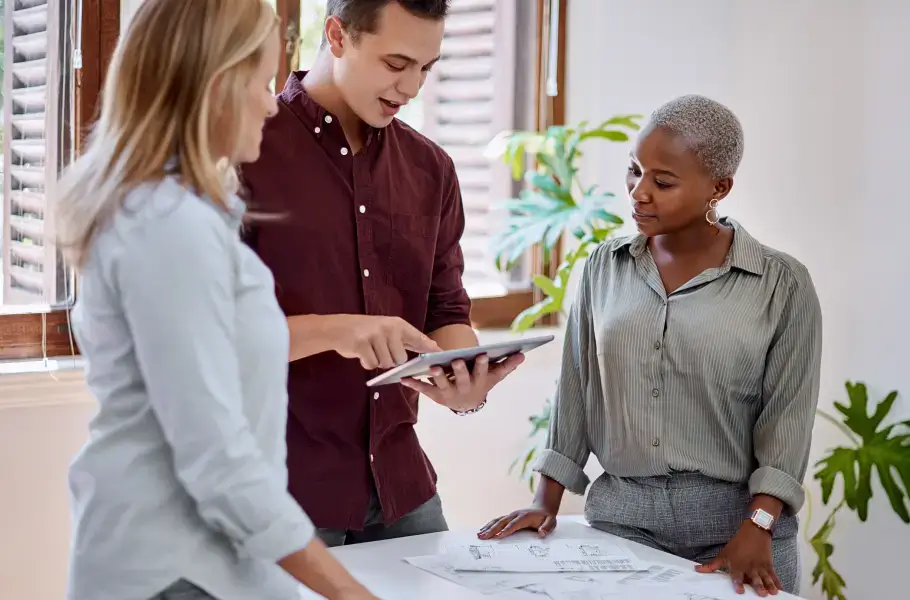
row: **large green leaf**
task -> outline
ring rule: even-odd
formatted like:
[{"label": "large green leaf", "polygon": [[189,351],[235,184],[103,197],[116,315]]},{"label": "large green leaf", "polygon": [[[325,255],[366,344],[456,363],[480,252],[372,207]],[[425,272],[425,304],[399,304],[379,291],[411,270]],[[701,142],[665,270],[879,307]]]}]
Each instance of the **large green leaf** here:
[{"label": "large green leaf", "polygon": [[608,210],[606,206],[612,196],[608,194],[581,197],[577,203],[568,203],[536,190],[522,190],[520,197],[498,204],[508,213],[505,228],[494,236],[491,248],[499,268],[510,268],[531,248],[540,244],[547,255],[562,235],[567,233],[580,239],[598,232],[606,239],[606,235],[622,223],[622,219]]},{"label": "large green leaf", "polygon": [[511,327],[513,331],[520,332],[526,331],[532,327],[534,323],[541,319],[544,315],[558,313],[561,309],[561,302],[557,302],[552,297],[548,297],[541,301],[524,310],[516,316],[512,323]]},{"label": "large green leaf", "polygon": [[540,172],[528,171],[526,175],[526,179],[530,186],[543,194],[559,201],[565,204],[574,204],[574,200],[571,194],[571,190],[566,188],[554,179],[553,175],[547,172]]},{"label": "large green leaf", "polygon": [[827,505],[838,477],[843,481],[844,499],[848,507],[856,512],[861,521],[867,521],[869,503],[873,495],[872,484],[872,473],[874,469],[894,511],[906,524],[910,522],[910,434],[894,432],[899,427],[910,427],[909,421],[881,427],[897,396],[897,392],[892,392],[876,406],[871,417],[868,413],[868,396],[865,384],[846,382],[849,404],[835,403],[835,407],[845,416],[844,424],[858,436],[860,443],[854,447],[836,447],[825,457],[817,463],[818,469],[814,476],[821,484],[823,502]]},{"label": "large green leaf", "polygon": [[580,136],[581,139],[600,138],[618,142],[628,141],[630,138],[628,134],[624,132],[616,130],[608,130],[597,130],[586,132]]},{"label": "large green leaf", "polygon": [[613,126],[624,126],[630,129],[637,131],[641,128],[638,121],[644,118],[644,115],[638,114],[631,114],[629,115],[624,115],[613,117],[601,123],[598,129],[602,129]]},{"label": "large green leaf", "polygon": [[829,539],[834,527],[834,519],[837,509],[835,509],[824,523],[817,533],[810,540],[810,544],[818,558],[816,565],[812,572],[812,584],[817,585],[821,580],[821,587],[828,600],[847,600],[844,591],[846,584],[843,578],[835,569],[830,560],[835,549]]},{"label": "large green leaf", "polygon": [[532,283],[539,288],[550,297],[555,297],[564,293],[564,290],[560,290],[558,287],[559,284],[543,274],[535,274],[532,279]]}]

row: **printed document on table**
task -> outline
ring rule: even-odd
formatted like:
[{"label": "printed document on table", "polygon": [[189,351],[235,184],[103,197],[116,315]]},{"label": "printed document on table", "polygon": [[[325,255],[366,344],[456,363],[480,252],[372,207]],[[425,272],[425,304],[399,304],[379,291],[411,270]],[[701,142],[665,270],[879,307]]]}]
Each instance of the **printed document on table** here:
[{"label": "printed document on table", "polygon": [[528,573],[569,572],[647,571],[648,564],[640,560],[625,546],[605,541],[556,539],[514,543],[498,542],[489,543],[478,542],[455,544],[448,547],[448,559],[456,571],[486,571]]},{"label": "printed document on table", "polygon": [[450,558],[447,554],[415,557],[404,559],[411,565],[454,583],[483,594],[501,594],[510,590],[527,587],[538,582],[538,578],[524,574],[516,574],[489,572],[456,571],[450,562]]},{"label": "printed document on table", "polygon": [[728,576],[719,574],[701,574],[689,571],[684,568],[662,564],[652,564],[647,571],[624,574],[612,579],[605,579],[602,574],[578,574],[545,583],[542,588],[552,600],[626,600],[634,595],[633,589],[641,590],[639,596],[654,600],[735,600],[758,597],[748,588],[744,596],[736,594]]},{"label": "printed document on table", "polygon": [[[636,596],[650,600],[729,600],[759,597],[749,590],[745,596],[736,594],[731,587],[725,591],[700,589],[699,585],[688,589],[676,589],[671,586],[660,588],[647,588],[646,595]],[[548,586],[544,588],[547,594],[551,600],[630,600],[629,590],[601,589],[576,589],[554,588]]]}]

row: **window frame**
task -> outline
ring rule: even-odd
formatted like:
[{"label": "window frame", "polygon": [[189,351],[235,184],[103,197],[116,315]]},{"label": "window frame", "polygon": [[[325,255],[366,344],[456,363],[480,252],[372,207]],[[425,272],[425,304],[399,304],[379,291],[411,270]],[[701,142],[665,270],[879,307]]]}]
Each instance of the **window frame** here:
[{"label": "window frame", "polygon": [[[551,126],[566,125],[566,70],[567,10],[568,0],[537,0],[536,25],[536,59],[537,71],[535,81],[535,102],[536,130],[542,131]],[[552,279],[556,277],[563,250],[561,237],[553,246],[549,259],[545,258],[541,246],[536,246],[532,252],[532,263],[536,270],[531,274],[542,274]],[[557,11],[555,68],[557,93],[554,97],[547,94],[545,85],[548,67],[548,50],[550,42],[550,24],[545,20],[554,5]],[[557,312],[542,317],[537,324],[541,326],[558,326],[560,317]],[[545,299],[545,293],[535,286],[532,291],[531,305]]]},{"label": "window frame", "polygon": [[[536,0],[535,20],[534,77],[534,127],[538,132],[552,125],[565,125],[565,83],[567,8],[568,0]],[[514,291],[500,297],[472,298],[472,322],[477,329],[496,329],[509,327],[516,316],[522,311],[545,298],[543,291],[535,286],[530,289]],[[560,262],[562,244],[557,240],[548,259],[539,245],[530,251],[530,278],[540,273],[554,278]],[[545,83],[547,76],[549,55],[550,23],[545,20],[554,5],[557,10],[557,41],[556,64],[557,96],[547,96]],[[534,326],[555,326],[559,324],[559,314],[550,314],[540,319]]]},{"label": "window frame", "polygon": [[[77,70],[75,92],[77,130],[81,133],[75,142],[77,153],[91,124],[98,112],[104,77],[116,46],[121,27],[121,0],[82,0],[82,68]],[[535,99],[534,110],[537,130],[565,123],[566,0],[536,0]],[[26,307],[0,308],[0,360],[36,359],[78,355],[78,348],[71,334],[69,307],[58,307],[42,310]],[[542,292],[535,288],[512,292],[503,296],[472,298],[472,322],[477,329],[507,328],[517,314],[543,298]],[[276,0],[276,10],[281,20],[281,31],[285,47],[275,86],[282,88],[290,73],[296,70],[299,34],[300,0]],[[548,5],[558,7],[557,81],[558,93],[555,97],[547,96],[545,88],[549,39],[549,23],[544,22]],[[542,273],[552,278],[560,260],[545,261],[541,251],[535,248],[531,256],[531,275]],[[551,326],[558,324],[558,315],[550,315],[538,324]],[[560,244],[551,255],[560,257]]]},{"label": "window frame", "polygon": [[[120,33],[121,0],[82,0],[81,31],[82,49],[82,68],[77,70],[75,76],[75,96],[78,139],[74,141],[78,152],[89,126],[97,114],[104,75],[110,61]],[[0,307],[0,361],[7,360],[49,358],[79,354],[71,337],[69,323],[69,309],[65,306],[53,306],[48,309],[37,310],[33,307]]]}]

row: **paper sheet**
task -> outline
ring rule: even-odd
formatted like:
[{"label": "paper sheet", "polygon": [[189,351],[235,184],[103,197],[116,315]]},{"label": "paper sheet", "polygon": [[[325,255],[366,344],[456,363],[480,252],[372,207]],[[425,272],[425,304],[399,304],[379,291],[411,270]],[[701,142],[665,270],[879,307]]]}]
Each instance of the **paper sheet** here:
[{"label": "paper sheet", "polygon": [[506,543],[502,542],[485,543],[479,542],[452,545],[448,547],[448,557],[456,571],[490,571],[519,573],[632,571],[647,570],[648,565],[639,559],[626,547],[614,543],[581,539]]},{"label": "paper sheet", "polygon": [[662,585],[670,583],[703,583],[709,580],[721,579],[728,581],[726,575],[700,574],[689,568],[663,564],[653,564],[648,566],[648,570],[628,574],[617,582],[621,585]]},{"label": "paper sheet", "polygon": [[[628,592],[618,591],[579,590],[575,591],[554,591],[547,589],[548,594],[552,600],[629,600]],[[647,600],[723,600],[725,599],[706,595],[696,592],[681,591],[666,589],[648,590]]]},{"label": "paper sheet", "polygon": [[485,594],[495,594],[528,586],[538,583],[539,579],[523,574],[517,574],[489,572],[456,571],[446,554],[415,557],[405,559],[409,564],[435,575],[472,590]]},{"label": "paper sheet", "polygon": [[580,574],[558,580],[552,580],[543,585],[543,589],[552,600],[622,600],[630,598],[631,588],[647,589],[646,596],[649,600],[738,600],[757,597],[752,590],[747,588],[745,596],[736,594],[727,575],[701,574],[687,571],[676,566],[660,564],[652,564],[647,571],[626,574],[610,579],[601,574]]}]

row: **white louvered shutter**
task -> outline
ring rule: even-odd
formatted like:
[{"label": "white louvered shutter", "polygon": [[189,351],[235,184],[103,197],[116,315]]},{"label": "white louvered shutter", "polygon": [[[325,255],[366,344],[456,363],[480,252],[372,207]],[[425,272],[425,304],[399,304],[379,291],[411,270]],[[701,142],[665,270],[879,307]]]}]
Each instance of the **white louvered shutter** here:
[{"label": "white louvered shutter", "polygon": [[490,205],[513,195],[513,184],[504,165],[492,163],[483,154],[487,144],[498,132],[515,127],[516,9],[515,0],[453,0],[446,23],[440,62],[435,65],[423,88],[423,133],[443,147],[454,160],[463,196],[466,222],[462,245],[465,261],[464,285],[473,297],[502,295],[508,291],[508,277],[495,269],[489,248],[491,237],[498,226]]},{"label": "white louvered shutter", "polygon": [[45,221],[47,199],[52,193],[60,167],[59,149],[61,104],[59,46],[60,0],[4,0],[4,6],[3,165],[3,223],[2,234],[3,274],[3,304],[55,304],[58,299],[58,260],[50,224]]}]

